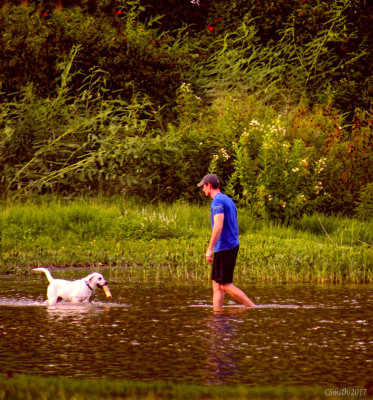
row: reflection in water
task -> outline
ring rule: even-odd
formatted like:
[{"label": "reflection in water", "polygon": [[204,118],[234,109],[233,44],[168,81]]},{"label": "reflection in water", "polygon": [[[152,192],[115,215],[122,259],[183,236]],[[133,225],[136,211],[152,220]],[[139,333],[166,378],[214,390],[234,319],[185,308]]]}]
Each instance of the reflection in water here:
[{"label": "reflection in water", "polygon": [[98,306],[95,304],[90,303],[86,304],[80,304],[60,303],[54,306],[46,307],[47,314],[51,322],[56,321],[61,321],[66,318],[71,319],[78,324],[82,322],[82,320],[88,319],[92,319],[92,320],[100,314],[110,312],[110,306]]},{"label": "reflection in water", "polygon": [[240,322],[237,315],[241,312],[250,311],[242,307],[234,309],[233,308],[217,311],[213,311],[207,320],[207,326],[209,329],[209,338],[207,342],[209,349],[207,349],[206,372],[206,376],[205,383],[212,384],[220,384],[230,382],[236,382],[240,380],[237,377],[237,362],[235,359],[235,354],[237,350],[236,346],[236,342],[238,338],[238,334],[236,324]]},{"label": "reflection in water", "polygon": [[37,277],[0,276],[0,372],[99,378],[106,377],[147,381],[156,379],[213,384],[229,383],[321,385],[325,387],[364,387],[373,375],[373,317],[372,313],[373,299],[372,287],[363,285],[346,287],[308,285],[290,286],[267,286],[251,288],[253,300],[262,306],[248,309],[228,303],[221,312],[214,313],[210,303],[210,287],[148,285],[135,283],[110,283],[113,299],[109,303],[102,292],[97,293],[90,304],[75,305],[64,303],[51,307],[44,306],[45,282]]}]

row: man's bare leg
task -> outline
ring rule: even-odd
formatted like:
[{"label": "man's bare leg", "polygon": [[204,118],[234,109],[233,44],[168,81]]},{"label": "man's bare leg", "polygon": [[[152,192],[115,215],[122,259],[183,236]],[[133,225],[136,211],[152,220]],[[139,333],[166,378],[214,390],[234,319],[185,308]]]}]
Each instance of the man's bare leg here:
[{"label": "man's bare leg", "polygon": [[246,294],[232,283],[228,284],[219,285],[220,289],[232,297],[238,302],[245,306],[249,307],[253,307],[257,305],[254,302],[248,298]]},{"label": "man's bare leg", "polygon": [[213,292],[213,306],[214,310],[218,310],[222,308],[225,296],[225,293],[220,284],[213,280],[212,282]]}]

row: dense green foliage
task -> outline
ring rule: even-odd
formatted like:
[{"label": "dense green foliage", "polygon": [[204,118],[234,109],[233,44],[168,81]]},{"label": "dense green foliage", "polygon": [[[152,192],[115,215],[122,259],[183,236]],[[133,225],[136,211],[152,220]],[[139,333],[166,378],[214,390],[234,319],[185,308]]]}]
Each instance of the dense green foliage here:
[{"label": "dense green foliage", "polygon": [[362,0],[252,2],[242,1],[121,1],[89,0],[34,3],[25,0],[19,5],[3,0],[0,10],[0,98],[0,192],[4,198],[25,197],[45,193],[69,196],[91,193],[111,195],[121,192],[154,201],[162,200],[197,199],[195,184],[208,170],[219,173],[225,190],[254,215],[287,223],[311,212],[336,213],[367,219],[372,217],[373,152],[373,73],[373,14],[367,2]]},{"label": "dense green foliage", "polygon": [[[28,202],[24,204],[7,204],[0,212],[1,247],[0,252],[0,272],[27,274],[32,267],[43,265],[54,266],[91,266],[97,268],[108,266],[116,279],[134,278],[156,282],[189,281],[210,284],[210,268],[204,258],[205,250],[210,236],[209,211],[208,203],[200,206],[183,203],[150,205],[139,202],[118,200],[77,200],[65,202],[39,199],[38,203]],[[240,253],[238,261],[236,278],[237,282],[307,282],[356,283],[373,282],[373,222],[364,222],[345,218],[327,217],[322,215],[310,217],[304,216],[287,227],[251,217],[245,208],[239,208],[240,239]]]},{"label": "dense green foliage", "polygon": [[325,390],[318,387],[254,387],[246,385],[212,386],[205,386],[192,384],[165,382],[131,382],[120,380],[99,379],[99,380],[46,377],[16,375],[11,377],[0,376],[0,400],[39,400],[52,398],[56,400],[84,400],[88,398],[92,400],[111,399],[145,400],[160,399],[188,400],[208,399],[242,400],[246,399],[261,400],[274,399],[307,399],[322,396]]}]

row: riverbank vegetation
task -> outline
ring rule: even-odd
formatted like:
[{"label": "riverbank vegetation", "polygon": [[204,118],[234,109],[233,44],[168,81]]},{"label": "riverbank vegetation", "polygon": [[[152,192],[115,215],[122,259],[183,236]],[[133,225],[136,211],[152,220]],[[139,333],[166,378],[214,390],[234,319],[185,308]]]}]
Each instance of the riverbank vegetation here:
[{"label": "riverbank vegetation", "polygon": [[0,9],[0,23],[4,33],[0,38],[0,192],[3,199],[27,198],[43,194],[66,196],[126,194],[138,196],[153,201],[188,201],[195,198],[195,184],[207,171],[219,173],[225,191],[254,216],[285,223],[314,212],[370,219],[373,211],[372,61],[373,37],[370,5],[363,0],[249,2],[195,1],[166,2],[106,0],[43,2],[25,0],[18,4],[3,0]]},{"label": "riverbank vegetation", "polygon": [[[210,236],[209,213],[209,202],[206,198],[204,205],[183,202],[150,204],[137,200],[126,200],[122,198],[66,200],[40,197],[33,201],[3,203],[0,212],[1,245],[0,268],[2,272],[22,274],[28,273],[32,267],[41,266],[55,267],[80,266],[100,267],[109,266],[117,279],[125,279],[129,276],[158,281],[163,279],[174,280],[209,282],[210,269],[203,256]],[[254,217],[243,207],[238,207],[241,244],[236,277],[238,282],[330,282],[335,283],[352,282],[356,283],[373,282],[373,222],[318,214],[303,217],[286,226]]]},{"label": "riverbank vegetation", "polygon": [[[268,2],[251,4],[245,1],[182,1],[171,7],[169,2],[81,0],[38,3],[26,0],[19,3],[3,1],[0,8],[0,23],[5,32],[0,38],[0,191],[3,206],[1,212],[1,271],[19,273],[37,265],[75,265],[142,266],[195,280],[207,274],[202,257],[209,233],[207,202],[196,190],[196,184],[207,171],[219,174],[223,191],[235,200],[240,210],[241,238],[240,266],[242,279],[250,281],[293,281],[363,282],[372,281],[373,149],[373,96],[371,11],[367,2],[356,0]],[[77,200],[82,197],[108,200]],[[50,203],[42,199],[51,195]]]},{"label": "riverbank vegetation", "polygon": [[[164,382],[136,382],[120,380],[100,380],[47,377],[17,375],[10,377],[0,376],[0,400],[36,400],[52,398],[56,400],[82,400],[88,398],[92,400],[111,399],[145,400],[156,399],[172,399],[176,400],[201,399],[230,399],[234,400],[253,399],[263,400],[270,399],[296,399],[320,398],[324,395],[325,389],[314,387],[254,387],[247,385],[205,386],[193,384]],[[360,389],[365,393],[366,389]]]}]

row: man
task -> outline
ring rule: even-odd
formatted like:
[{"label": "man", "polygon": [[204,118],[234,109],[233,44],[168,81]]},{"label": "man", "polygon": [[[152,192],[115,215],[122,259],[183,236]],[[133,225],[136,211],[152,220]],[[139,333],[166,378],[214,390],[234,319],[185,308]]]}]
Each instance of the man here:
[{"label": "man", "polygon": [[213,308],[218,309],[222,307],[226,293],[231,296],[238,302],[248,307],[252,307],[256,305],[248,298],[244,292],[232,283],[234,270],[239,247],[237,212],[235,204],[229,197],[220,191],[220,183],[218,177],[213,174],[207,174],[197,186],[202,187],[204,194],[212,199],[211,206],[211,217],[212,231],[210,241],[206,253],[206,260],[212,264],[212,272],[211,276],[213,291]]}]

